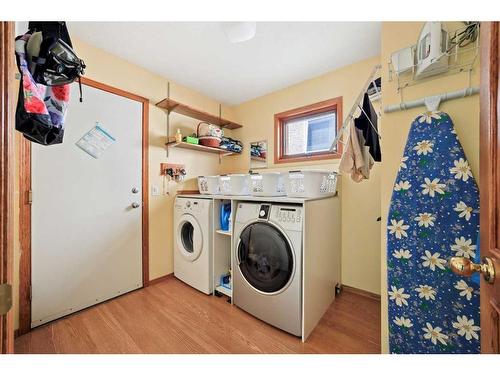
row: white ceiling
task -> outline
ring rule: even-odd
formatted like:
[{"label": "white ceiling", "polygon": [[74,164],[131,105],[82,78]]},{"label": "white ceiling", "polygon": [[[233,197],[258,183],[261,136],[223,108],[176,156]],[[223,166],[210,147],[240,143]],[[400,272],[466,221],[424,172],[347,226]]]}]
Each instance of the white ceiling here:
[{"label": "white ceiling", "polygon": [[381,26],[379,22],[258,22],[255,38],[245,42],[234,44],[228,41],[219,22],[69,22],[68,26],[71,34],[91,44],[222,102],[231,105],[238,104],[364,59],[378,55],[380,51],[380,32]]}]

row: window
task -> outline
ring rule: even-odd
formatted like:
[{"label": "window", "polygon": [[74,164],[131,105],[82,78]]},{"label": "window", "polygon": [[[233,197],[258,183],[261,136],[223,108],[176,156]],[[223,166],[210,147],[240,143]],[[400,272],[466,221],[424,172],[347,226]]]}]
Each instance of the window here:
[{"label": "window", "polygon": [[275,163],[280,163],[337,158],[341,155],[340,145],[332,151],[329,150],[337,134],[342,118],[342,97],[329,100],[304,107],[298,108],[275,115]]}]

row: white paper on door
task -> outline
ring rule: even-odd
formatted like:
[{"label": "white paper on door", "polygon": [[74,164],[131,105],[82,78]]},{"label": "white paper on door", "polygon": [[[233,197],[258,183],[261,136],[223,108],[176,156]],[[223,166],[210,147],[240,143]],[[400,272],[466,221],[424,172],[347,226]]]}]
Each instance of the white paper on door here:
[{"label": "white paper on door", "polygon": [[109,133],[98,124],[85,134],[75,144],[81,149],[93,157],[97,159],[116,141]]}]

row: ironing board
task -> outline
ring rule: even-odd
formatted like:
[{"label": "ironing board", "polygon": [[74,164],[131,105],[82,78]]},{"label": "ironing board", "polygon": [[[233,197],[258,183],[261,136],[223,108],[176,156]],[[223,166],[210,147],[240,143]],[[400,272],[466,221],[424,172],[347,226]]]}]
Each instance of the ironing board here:
[{"label": "ironing board", "polygon": [[388,218],[387,244],[388,278],[389,341],[391,353],[480,353],[479,308],[479,286],[476,281],[453,274],[446,263],[451,256],[462,256],[473,259],[479,256],[479,192],[449,114],[434,111],[425,113],[413,120],[395,183]]}]

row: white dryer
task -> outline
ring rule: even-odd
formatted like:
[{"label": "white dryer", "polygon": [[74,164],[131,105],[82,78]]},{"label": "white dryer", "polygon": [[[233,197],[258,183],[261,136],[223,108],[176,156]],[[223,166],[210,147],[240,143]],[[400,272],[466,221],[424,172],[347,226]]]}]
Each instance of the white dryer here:
[{"label": "white dryer", "polygon": [[272,325],[297,336],[302,336],[302,233],[303,224],[302,207],[295,205],[260,203],[239,203],[236,210],[234,233],[233,298],[234,304],[258,318]]},{"label": "white dryer", "polygon": [[213,290],[212,235],[213,203],[211,199],[197,199],[181,197],[176,197],[174,207],[174,275],[182,281],[206,294],[212,294]]}]

